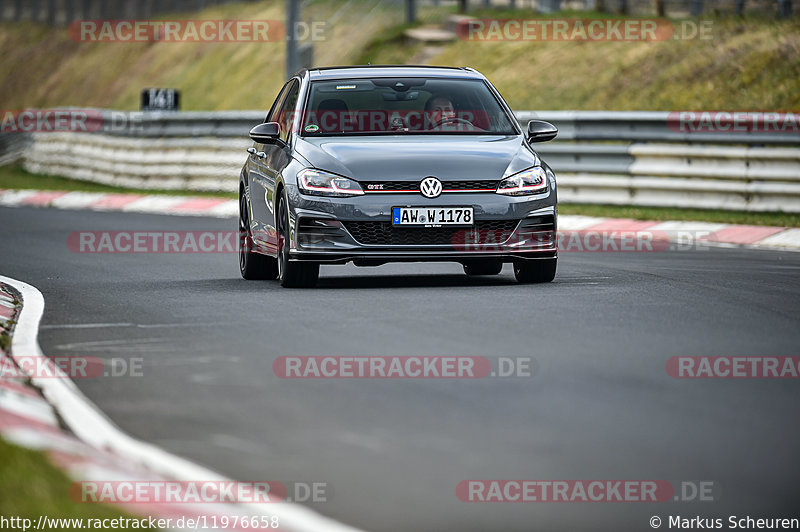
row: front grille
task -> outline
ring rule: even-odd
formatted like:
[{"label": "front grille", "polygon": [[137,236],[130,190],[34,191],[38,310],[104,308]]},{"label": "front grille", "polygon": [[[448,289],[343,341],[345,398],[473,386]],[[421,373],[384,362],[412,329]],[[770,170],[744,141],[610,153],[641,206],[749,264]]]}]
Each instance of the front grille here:
[{"label": "front grille", "polygon": [[359,243],[367,245],[444,245],[463,246],[465,242],[472,243],[489,241],[499,243],[508,239],[519,222],[515,220],[504,220],[502,221],[477,221],[473,228],[455,227],[439,227],[435,228],[417,227],[395,227],[390,222],[352,221],[343,223],[346,228]]},{"label": "front grille", "polygon": [[487,189],[496,190],[499,182],[496,180],[482,180],[478,181],[443,181],[443,190],[485,190]]},{"label": "front grille", "polygon": [[[419,192],[419,181],[366,181],[360,183],[366,194],[373,193],[377,193],[396,192],[400,193],[411,192]],[[495,191],[499,182],[496,180],[456,180],[454,181],[442,181],[444,194],[450,191]]]},{"label": "front grille", "polygon": [[415,192],[419,191],[419,182],[391,181],[384,182],[360,182],[365,193],[378,192]]}]

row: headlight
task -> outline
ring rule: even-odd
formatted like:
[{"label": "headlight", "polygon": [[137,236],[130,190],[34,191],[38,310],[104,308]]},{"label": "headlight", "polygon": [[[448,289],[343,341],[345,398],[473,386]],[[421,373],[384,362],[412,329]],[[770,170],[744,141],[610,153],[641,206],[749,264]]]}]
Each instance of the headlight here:
[{"label": "headlight", "polygon": [[525,195],[542,193],[546,191],[548,187],[548,180],[545,170],[541,167],[537,166],[520,172],[502,180],[499,185],[496,191],[498,194],[513,195]]},{"label": "headlight", "polygon": [[356,181],[341,176],[315,169],[307,168],[300,171],[297,175],[298,185],[301,191],[305,194],[334,197],[345,197],[363,195],[364,191]]}]

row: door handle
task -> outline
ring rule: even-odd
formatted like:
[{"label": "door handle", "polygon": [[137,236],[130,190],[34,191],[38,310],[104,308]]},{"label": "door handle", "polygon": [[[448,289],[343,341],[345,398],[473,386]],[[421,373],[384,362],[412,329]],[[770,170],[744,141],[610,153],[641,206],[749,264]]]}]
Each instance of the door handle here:
[{"label": "door handle", "polygon": [[256,149],[252,147],[246,149],[249,154],[256,154]]}]

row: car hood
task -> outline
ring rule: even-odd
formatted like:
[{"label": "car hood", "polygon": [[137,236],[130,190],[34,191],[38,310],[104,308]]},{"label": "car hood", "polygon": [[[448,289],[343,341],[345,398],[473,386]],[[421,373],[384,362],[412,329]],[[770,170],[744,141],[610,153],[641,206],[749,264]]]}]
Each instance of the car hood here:
[{"label": "car hood", "polygon": [[384,180],[415,181],[427,176],[434,176],[442,180],[498,179],[529,167],[540,164],[538,156],[519,135],[488,135],[474,136],[454,135],[392,136],[305,137],[297,139],[295,150],[315,167],[359,180],[379,181]]}]

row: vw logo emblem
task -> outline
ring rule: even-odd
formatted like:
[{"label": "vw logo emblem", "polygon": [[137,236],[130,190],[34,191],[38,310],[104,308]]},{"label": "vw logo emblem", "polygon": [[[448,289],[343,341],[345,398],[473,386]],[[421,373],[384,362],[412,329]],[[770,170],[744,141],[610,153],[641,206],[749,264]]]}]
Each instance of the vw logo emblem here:
[{"label": "vw logo emblem", "polygon": [[426,177],[421,181],[420,186],[420,191],[422,195],[428,198],[435,198],[439,196],[442,192],[443,188],[441,181],[435,177]]}]

